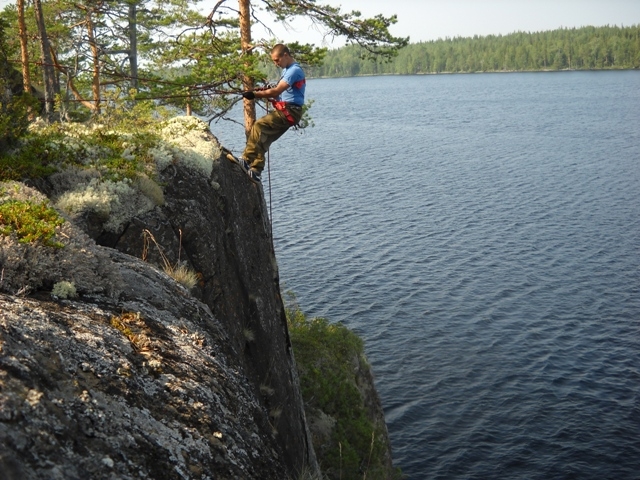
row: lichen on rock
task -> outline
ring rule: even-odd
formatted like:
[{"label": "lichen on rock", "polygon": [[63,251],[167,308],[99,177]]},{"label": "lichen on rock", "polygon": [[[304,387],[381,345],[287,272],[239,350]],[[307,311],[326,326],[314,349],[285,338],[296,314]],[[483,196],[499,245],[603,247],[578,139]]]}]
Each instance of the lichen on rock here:
[{"label": "lichen on rock", "polygon": [[[48,202],[68,220],[55,228],[62,248],[51,248],[37,242],[19,243],[15,234],[0,235],[0,446],[0,471],[8,480],[49,478],[136,479],[321,479],[308,425],[279,283],[279,277],[264,195],[235,164],[221,158],[220,146],[204,122],[189,117],[167,121],[160,136],[145,137],[144,148],[122,134],[95,127],[95,136],[106,136],[117,146],[107,150],[87,137],[87,128],[68,128],[77,162],[62,165],[55,174],[24,184],[15,182],[0,184],[0,202],[11,199]],[[186,288],[162,271],[165,262],[195,271],[193,288]],[[332,424],[326,422],[318,426],[324,436],[331,434]],[[145,231],[154,236],[158,249],[145,243]],[[106,164],[100,156],[108,150],[116,161]],[[76,288],[76,297],[69,294],[71,284]]]},{"label": "lichen on rock", "polygon": [[[21,243],[15,235],[0,235],[0,291],[12,294],[33,292],[39,289],[51,290],[54,284],[61,281],[73,281],[78,293],[85,294],[99,293],[116,296],[122,289],[122,282],[119,272],[111,266],[111,262],[104,252],[96,246],[95,242],[69,221],[57,227],[56,239],[62,244],[62,248],[53,248],[37,242]],[[46,197],[34,189],[17,182],[0,183],[0,191],[4,192],[0,197],[0,202],[10,199],[46,201]]]},{"label": "lichen on rock", "polygon": [[[6,480],[51,478],[134,479],[220,479],[253,478],[278,479],[284,467],[271,452],[272,437],[253,420],[261,409],[234,358],[226,356],[220,347],[229,341],[220,325],[206,306],[187,296],[168,278],[142,262],[112,251],[111,258],[125,280],[125,291],[132,293],[140,286],[155,292],[146,298],[124,296],[119,302],[100,294],[80,302],[68,301],[63,304],[0,294],[0,386],[0,445],[0,470]],[[150,338],[146,346],[111,325],[110,319],[122,315],[122,309],[134,312]]]},{"label": "lichen on rock", "polygon": [[[167,121],[161,132],[162,138],[170,145],[177,148],[171,149],[173,155],[180,164],[199,171],[209,178],[212,171],[213,161],[220,157],[221,147],[204,122],[192,116],[180,116]],[[162,155],[162,150],[154,150],[159,165],[166,164],[167,154]]]}]

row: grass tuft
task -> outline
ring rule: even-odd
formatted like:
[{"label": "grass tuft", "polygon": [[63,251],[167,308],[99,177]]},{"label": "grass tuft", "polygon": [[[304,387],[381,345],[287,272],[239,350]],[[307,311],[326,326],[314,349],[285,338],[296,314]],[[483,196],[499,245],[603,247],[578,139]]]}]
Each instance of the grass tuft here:
[{"label": "grass tuft", "polygon": [[255,334],[252,330],[248,328],[244,328],[243,330],[243,334],[247,342],[254,342],[255,340]]},{"label": "grass tuft", "polygon": [[[176,281],[189,289],[193,288],[201,279],[201,275],[180,262],[179,258],[177,264],[172,264],[158,243],[153,235],[148,229],[143,230],[144,240],[143,255],[142,259],[146,261],[149,247],[151,242],[155,245],[163,262],[163,270]],[[180,250],[182,243],[182,233],[180,230]]]},{"label": "grass tuft", "polygon": [[199,281],[198,273],[184,265],[173,266],[169,264],[164,266],[164,271],[176,281],[184,286],[188,289],[193,288]]}]

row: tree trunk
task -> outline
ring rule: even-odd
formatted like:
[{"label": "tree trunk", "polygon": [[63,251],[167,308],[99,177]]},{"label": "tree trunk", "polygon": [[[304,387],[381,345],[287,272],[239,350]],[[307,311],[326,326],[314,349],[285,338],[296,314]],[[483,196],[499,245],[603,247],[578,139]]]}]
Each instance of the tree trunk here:
[{"label": "tree trunk", "polygon": [[54,51],[52,49],[52,59],[55,67],[58,71],[63,73],[67,78],[67,85],[68,89],[72,92],[75,98],[83,105],[90,110],[93,111],[95,107],[95,104],[90,102],[83,97],[74,85],[73,78],[69,76],[66,69],[59,64],[56,56]]},{"label": "tree trunk", "polygon": [[99,55],[99,51],[95,39],[91,14],[91,10],[87,10],[87,16],[86,20],[87,24],[87,31],[89,44],[91,48],[93,60],[92,92],[94,104],[94,113],[99,114],[100,112],[100,76]]},{"label": "tree trunk", "polygon": [[[243,55],[252,55],[251,36],[251,24],[250,20],[251,4],[250,0],[239,0],[239,14],[240,26],[241,46]],[[244,99],[244,106],[245,133],[247,137],[256,119],[256,113],[254,101]],[[253,79],[245,76],[243,79],[243,86],[245,90],[251,90],[255,87]]]},{"label": "tree trunk", "polygon": [[40,41],[43,69],[44,94],[45,98],[45,116],[49,122],[53,119],[54,106],[54,99],[56,92],[55,72],[50,51],[50,45],[46,30],[41,2],[40,0],[33,0],[37,26],[40,37]]},{"label": "tree trunk", "polygon": [[130,45],[129,56],[131,87],[137,90],[138,86],[137,50],[137,3],[130,3],[128,12],[129,32],[129,39]]},{"label": "tree trunk", "polygon": [[18,20],[19,34],[21,49],[21,56],[23,80],[23,87],[24,91],[30,93],[31,89],[30,73],[29,68],[29,57],[27,41],[27,32],[24,14],[24,8],[25,0],[18,0],[17,2]]}]

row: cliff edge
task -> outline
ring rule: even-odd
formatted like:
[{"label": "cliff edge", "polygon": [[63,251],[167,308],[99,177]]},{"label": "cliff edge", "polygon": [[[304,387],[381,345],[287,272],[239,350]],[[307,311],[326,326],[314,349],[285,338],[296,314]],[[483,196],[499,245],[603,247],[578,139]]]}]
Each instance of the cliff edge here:
[{"label": "cliff edge", "polygon": [[[221,154],[220,145],[204,125],[188,117],[169,124],[173,145],[155,151],[154,171],[138,175],[134,181],[111,181],[98,167],[66,168],[27,184],[14,182],[0,184],[0,204],[52,205],[67,220],[56,227],[55,246],[25,241],[14,234],[0,236],[0,445],[0,470],[7,479],[55,478],[254,479],[321,478],[308,427],[279,284],[278,273],[262,189],[251,183],[243,172]],[[179,268],[193,273],[194,283],[187,288],[167,274]]]}]

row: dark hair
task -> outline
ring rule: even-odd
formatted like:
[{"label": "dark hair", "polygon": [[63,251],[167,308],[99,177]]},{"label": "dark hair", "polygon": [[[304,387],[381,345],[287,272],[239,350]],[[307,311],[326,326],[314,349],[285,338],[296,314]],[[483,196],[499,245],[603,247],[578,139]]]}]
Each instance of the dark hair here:
[{"label": "dark hair", "polygon": [[274,46],[271,51],[272,54],[277,54],[275,55],[281,56],[286,53],[286,54],[290,55],[290,51],[286,45],[279,43]]}]

